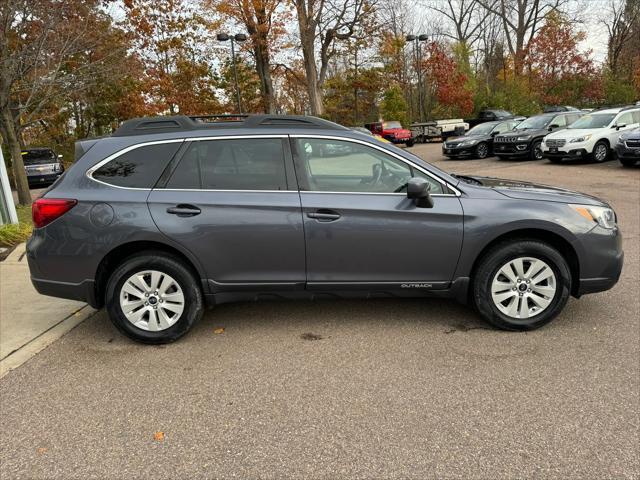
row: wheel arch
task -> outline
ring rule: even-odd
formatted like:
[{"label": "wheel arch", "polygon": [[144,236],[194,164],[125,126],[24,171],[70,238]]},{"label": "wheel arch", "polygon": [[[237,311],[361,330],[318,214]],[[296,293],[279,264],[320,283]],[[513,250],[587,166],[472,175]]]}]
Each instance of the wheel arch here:
[{"label": "wheel arch", "polygon": [[[485,245],[476,257],[471,268],[470,275],[471,282],[473,282],[477,270],[482,260],[492,248],[499,244],[511,241],[526,240],[536,240],[548,244],[557,250],[566,260],[570,270],[572,279],[571,294],[576,296],[579,286],[580,270],[580,266],[578,254],[573,246],[568,240],[558,233],[552,231],[535,228],[524,228],[513,230],[500,234]],[[470,295],[472,291],[470,287],[469,291]]]},{"label": "wheel arch", "polygon": [[104,256],[97,267],[94,284],[96,307],[101,308],[104,304],[104,296],[107,283],[114,270],[127,258],[145,251],[161,251],[171,255],[182,261],[192,272],[199,281],[203,289],[203,293],[207,293],[206,288],[206,282],[202,281],[204,277],[197,265],[189,256],[177,248],[161,242],[144,240],[138,240],[122,244],[114,248]]}]

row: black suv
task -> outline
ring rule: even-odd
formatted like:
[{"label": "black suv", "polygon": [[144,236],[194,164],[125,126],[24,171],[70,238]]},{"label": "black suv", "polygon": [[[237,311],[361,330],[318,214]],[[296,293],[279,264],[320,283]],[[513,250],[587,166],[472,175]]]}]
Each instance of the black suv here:
[{"label": "black suv", "polygon": [[117,329],[141,342],[160,343],[179,339],[202,315],[205,304],[212,307],[227,302],[275,298],[312,299],[345,297],[449,297],[474,304],[485,319],[501,329],[530,330],[546,324],[561,312],[569,297],[610,289],[619,279],[623,261],[621,237],[612,208],[601,200],[584,194],[524,182],[448,174],[407,151],[330,122],[312,117],[260,115],[216,121],[181,116],[128,120],[112,136],[78,142],[76,164],[33,205],[34,230],[26,249],[33,284],[40,293],[85,301],[96,307],[105,306]]},{"label": "black suv", "polygon": [[550,132],[565,128],[580,118],[584,114],[581,112],[565,112],[559,113],[553,112],[530,117],[520,123],[515,127],[513,132],[497,135],[494,139],[494,154],[500,158],[524,157],[534,160],[538,160],[543,158],[541,146],[543,138]]},{"label": "black suv", "polygon": [[640,162],[640,128],[637,128],[620,136],[615,146],[617,157],[623,166],[630,167],[635,165]]}]

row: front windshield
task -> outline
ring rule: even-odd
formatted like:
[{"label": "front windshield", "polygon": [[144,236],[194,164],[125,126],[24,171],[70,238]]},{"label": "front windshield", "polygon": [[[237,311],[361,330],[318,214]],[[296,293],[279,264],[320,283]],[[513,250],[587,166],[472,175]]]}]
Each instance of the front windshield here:
[{"label": "front windshield", "polygon": [[606,114],[602,113],[600,114],[589,114],[582,117],[567,128],[572,129],[587,129],[602,128],[608,126],[615,116],[615,114]]},{"label": "front windshield", "polygon": [[29,165],[50,163],[56,159],[54,152],[50,150],[32,150],[28,151],[23,151],[22,154],[23,161],[25,165]]},{"label": "front windshield", "polygon": [[524,120],[515,127],[515,131],[516,130],[541,129],[546,127],[552,119],[552,116],[535,116]]},{"label": "front windshield", "polygon": [[467,135],[485,135],[491,133],[491,131],[495,128],[497,124],[491,123],[484,123],[476,126],[471,129],[467,132]]},{"label": "front windshield", "polygon": [[401,129],[402,127],[399,121],[389,121],[387,122],[383,122],[383,128],[386,129]]}]

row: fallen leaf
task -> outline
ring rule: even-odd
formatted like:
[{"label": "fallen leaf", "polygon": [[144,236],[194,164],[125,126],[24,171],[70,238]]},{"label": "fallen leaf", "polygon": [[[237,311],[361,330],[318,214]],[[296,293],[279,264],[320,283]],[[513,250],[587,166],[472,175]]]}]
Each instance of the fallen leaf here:
[{"label": "fallen leaf", "polygon": [[47,451],[47,448],[43,447],[41,447],[37,449],[37,453],[42,455],[43,454]]},{"label": "fallen leaf", "polygon": [[223,327],[219,327],[215,329],[214,330],[214,334],[223,334],[225,330]]},{"label": "fallen leaf", "polygon": [[153,438],[157,441],[163,441],[165,437],[165,436],[164,432],[160,431],[156,431],[158,432],[155,432]]}]

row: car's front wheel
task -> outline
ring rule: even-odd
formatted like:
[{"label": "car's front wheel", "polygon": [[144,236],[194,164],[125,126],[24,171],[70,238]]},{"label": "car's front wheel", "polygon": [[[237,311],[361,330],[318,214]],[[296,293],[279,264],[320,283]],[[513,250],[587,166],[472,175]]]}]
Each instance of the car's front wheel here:
[{"label": "car's front wheel", "polygon": [[176,340],[189,331],[203,313],[203,302],[201,290],[193,273],[177,258],[162,252],[146,252],[126,259],[112,274],[106,288],[106,305],[111,321],[123,333],[134,340],[150,344],[168,343]]},{"label": "car's front wheel", "polygon": [[499,328],[507,330],[531,330],[541,327],[555,318],[564,308],[571,291],[571,274],[567,262],[559,252],[548,244],[535,240],[519,240],[500,244],[490,250],[482,259],[473,280],[473,299],[480,313],[486,321]]},{"label": "car's front wheel", "polygon": [[486,158],[488,156],[489,152],[489,148],[487,143],[485,142],[481,142],[477,145],[476,150],[476,154],[477,158],[482,159]]},{"label": "car's front wheel", "polygon": [[609,148],[606,142],[600,141],[595,144],[592,154],[594,160],[599,163],[607,160],[609,156]]},{"label": "car's front wheel", "polygon": [[638,160],[631,158],[619,158],[619,159],[621,163],[624,167],[632,167],[636,165],[640,160]]},{"label": "car's front wheel", "polygon": [[534,160],[540,160],[543,158],[542,145],[542,141],[540,140],[536,140],[538,141],[534,141],[532,146],[531,153],[531,159]]}]

